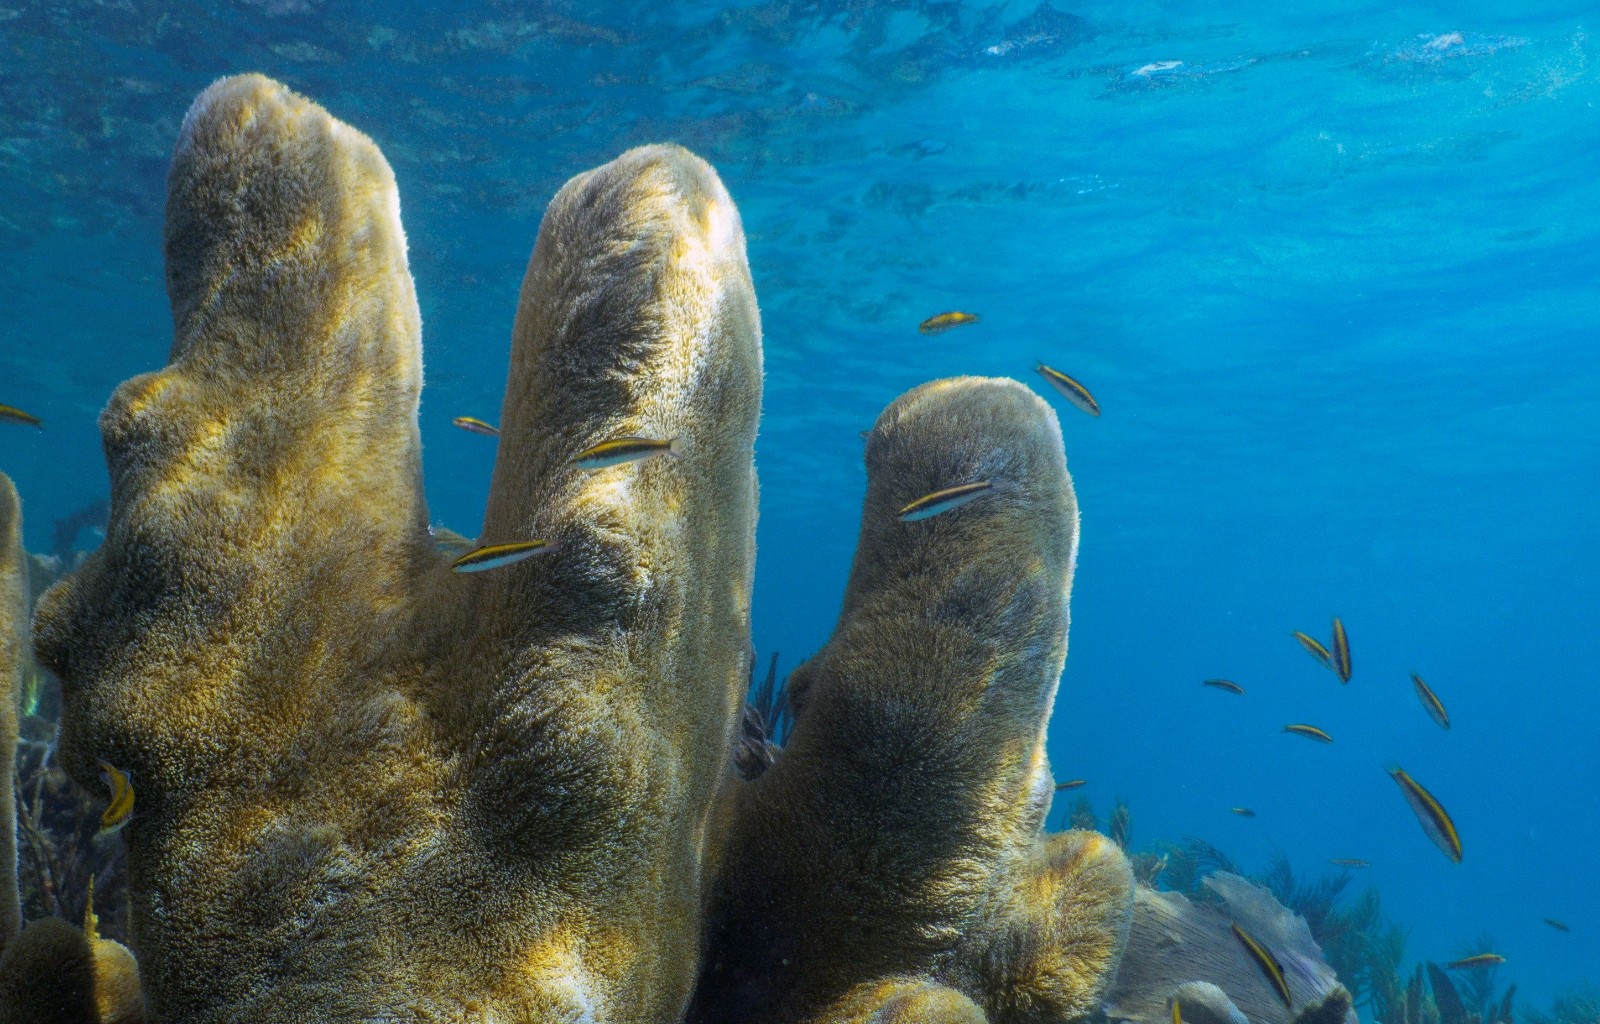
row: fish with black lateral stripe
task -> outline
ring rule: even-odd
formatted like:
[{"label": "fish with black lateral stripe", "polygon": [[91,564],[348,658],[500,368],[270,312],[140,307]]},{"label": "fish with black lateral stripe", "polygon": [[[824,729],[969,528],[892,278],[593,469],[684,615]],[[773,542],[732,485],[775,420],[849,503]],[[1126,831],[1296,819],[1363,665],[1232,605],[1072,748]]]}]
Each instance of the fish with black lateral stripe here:
[{"label": "fish with black lateral stripe", "polygon": [[990,481],[979,481],[944,488],[925,495],[906,505],[898,513],[898,518],[905,522],[921,521],[954,510],[991,492],[994,488]]},{"label": "fish with black lateral stripe", "polygon": [[1442,702],[1418,673],[1412,672],[1411,677],[1416,695],[1427,713],[1441,728],[1448,731],[1451,727],[1449,716]]},{"label": "fish with black lateral stripe", "polygon": [[1332,636],[1329,650],[1331,666],[1343,683],[1348,684],[1352,673],[1352,667],[1348,636],[1341,619],[1336,615],[1332,622]]},{"label": "fish with black lateral stripe", "polygon": [[1397,766],[1386,769],[1400,788],[1413,812],[1431,841],[1454,863],[1460,863],[1462,856],[1462,844],[1454,822],[1436,798],[1403,770]]},{"label": "fish with black lateral stripe", "polygon": [[1293,1007],[1286,977],[1280,963],[1271,951],[1236,923],[1231,923],[1231,930],[1245,950],[1247,954],[1257,965],[1280,1000],[1292,1013]]}]

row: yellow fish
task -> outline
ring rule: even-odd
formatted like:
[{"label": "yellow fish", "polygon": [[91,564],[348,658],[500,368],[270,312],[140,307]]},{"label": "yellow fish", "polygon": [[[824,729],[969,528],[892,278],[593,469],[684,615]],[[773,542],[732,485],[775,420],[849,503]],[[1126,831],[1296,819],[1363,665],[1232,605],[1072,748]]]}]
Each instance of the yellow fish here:
[{"label": "yellow fish", "polygon": [[1317,640],[1301,631],[1291,631],[1291,634],[1310,655],[1326,668],[1333,669],[1333,661],[1328,649]]},{"label": "yellow fish", "polygon": [[1417,696],[1427,713],[1442,729],[1450,730],[1450,721],[1447,711],[1438,697],[1416,672],[1412,672],[1411,679]]},{"label": "yellow fish", "polygon": [[992,491],[994,486],[988,481],[979,481],[941,489],[919,498],[900,509],[898,517],[901,521],[910,522],[931,518],[964,505]]},{"label": "yellow fish", "polygon": [[1097,402],[1086,388],[1081,383],[1058,370],[1043,363],[1037,362],[1036,371],[1042,376],[1064,397],[1081,410],[1095,417],[1100,416],[1100,408]]},{"label": "yellow fish", "polygon": [[452,571],[459,573],[479,572],[517,563],[531,557],[555,550],[555,541],[533,540],[481,546],[457,558],[452,564]]},{"label": "yellow fish", "polygon": [[469,416],[461,416],[453,419],[453,425],[470,432],[486,436],[498,437],[500,432],[498,428],[480,419]]},{"label": "yellow fish", "polygon": [[1171,1024],[1184,1024],[1180,1009],[1179,1003],[1176,998],[1172,998],[1171,1003]]},{"label": "yellow fish", "polygon": [[1224,679],[1210,679],[1203,681],[1203,685],[1208,687],[1220,689],[1230,693],[1243,695],[1244,691],[1242,687],[1232,681]]},{"label": "yellow fish", "polygon": [[980,318],[975,314],[959,311],[951,311],[938,314],[923,321],[919,325],[919,332],[926,334],[935,334],[944,332],[957,327],[978,322]]},{"label": "yellow fish", "polygon": [[1060,792],[1075,789],[1083,786],[1087,784],[1087,780],[1081,779],[1074,779],[1061,782],[1055,784],[1055,792]]},{"label": "yellow fish", "polygon": [[1506,962],[1505,956],[1494,953],[1480,953],[1454,961],[1446,965],[1448,969],[1456,970],[1469,969],[1483,969],[1496,966]]},{"label": "yellow fish", "polygon": [[1343,683],[1349,683],[1351,676],[1351,659],[1347,634],[1340,618],[1335,616],[1332,623],[1332,641],[1330,654],[1333,668]]},{"label": "yellow fish", "polygon": [[102,777],[110,791],[110,802],[100,818],[100,834],[105,835],[117,831],[131,818],[134,809],[135,795],[129,775],[103,760],[98,761]]},{"label": "yellow fish", "polygon": [[43,426],[42,420],[22,410],[8,405],[0,404],[0,420],[35,427],[42,430]]},{"label": "yellow fish", "polygon": [[660,440],[631,436],[625,436],[600,442],[575,456],[571,462],[581,469],[593,470],[640,460],[663,454],[681,458],[681,453],[676,439]]},{"label": "yellow fish", "polygon": [[1431,794],[1399,767],[1392,767],[1387,771],[1400,787],[1417,819],[1430,839],[1453,863],[1460,863],[1462,856],[1462,844],[1454,823],[1442,806]]},{"label": "yellow fish", "polygon": [[1237,924],[1233,922],[1231,930],[1250,957],[1266,977],[1271,987],[1286,1007],[1292,1011],[1293,1007],[1285,974],[1281,965],[1272,952]]},{"label": "yellow fish", "polygon": [[1332,737],[1327,733],[1319,728],[1306,724],[1291,724],[1284,726],[1283,731],[1307,737],[1325,743],[1333,743]]}]

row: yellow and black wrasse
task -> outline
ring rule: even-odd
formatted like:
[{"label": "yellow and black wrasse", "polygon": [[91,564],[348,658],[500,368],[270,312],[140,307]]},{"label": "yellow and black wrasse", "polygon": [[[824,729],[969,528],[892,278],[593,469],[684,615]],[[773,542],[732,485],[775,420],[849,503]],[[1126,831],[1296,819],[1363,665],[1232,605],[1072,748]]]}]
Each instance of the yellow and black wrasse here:
[{"label": "yellow and black wrasse", "polygon": [[1243,694],[1244,690],[1241,686],[1229,680],[1223,679],[1209,679],[1202,682],[1204,686],[1214,688],[1234,694]]},{"label": "yellow and black wrasse", "polygon": [[1554,929],[1561,932],[1567,933],[1571,931],[1570,927],[1560,920],[1548,918],[1544,918],[1542,921]]},{"label": "yellow and black wrasse", "polygon": [[486,436],[498,437],[500,432],[496,427],[480,419],[469,416],[460,416],[452,420],[453,425],[469,432]]},{"label": "yellow and black wrasse", "polygon": [[537,555],[556,550],[555,541],[533,540],[481,546],[460,556],[452,564],[452,571],[459,573],[480,572],[514,564]]},{"label": "yellow and black wrasse", "polygon": [[1347,633],[1341,619],[1336,615],[1332,622],[1332,632],[1330,653],[1332,662],[1332,667],[1343,683],[1348,684],[1352,673],[1351,657]]},{"label": "yellow and black wrasse", "polygon": [[133,815],[135,795],[129,775],[105,761],[99,760],[101,776],[110,791],[110,802],[100,818],[100,834],[105,835],[120,829]]},{"label": "yellow and black wrasse", "polygon": [[952,510],[973,501],[994,489],[990,481],[979,481],[940,489],[915,500],[899,510],[898,517],[901,521],[910,522],[927,519]]},{"label": "yellow and black wrasse", "polygon": [[921,322],[918,329],[922,334],[935,334],[944,332],[957,327],[978,322],[980,318],[975,314],[959,311],[948,311],[933,316]]},{"label": "yellow and black wrasse", "polygon": [[1439,698],[1417,673],[1413,672],[1411,678],[1417,696],[1429,716],[1443,729],[1447,730],[1451,728],[1448,713]]},{"label": "yellow and black wrasse", "polygon": [[1268,949],[1236,923],[1232,923],[1230,928],[1235,936],[1266,977],[1270,985],[1286,1007],[1292,1011],[1293,1007],[1285,974],[1279,961]]},{"label": "yellow and black wrasse", "polygon": [[1291,636],[1296,639],[1305,650],[1316,660],[1326,668],[1333,669],[1334,665],[1329,651],[1321,642],[1301,631],[1291,631]]},{"label": "yellow and black wrasse", "polygon": [[1452,970],[1484,969],[1500,965],[1506,962],[1506,958],[1502,955],[1490,952],[1486,952],[1469,956],[1452,962],[1445,966]]},{"label": "yellow and black wrasse", "polygon": [[1079,788],[1087,784],[1087,780],[1083,779],[1074,779],[1056,783],[1054,789],[1056,793]]},{"label": "yellow and black wrasse", "polygon": [[1370,862],[1366,860],[1358,858],[1331,858],[1329,863],[1344,868],[1365,868],[1370,866]]},{"label": "yellow and black wrasse", "polygon": [[664,454],[681,459],[681,452],[676,439],[659,440],[635,436],[624,436],[603,441],[581,452],[571,460],[579,469],[594,470],[645,459]]},{"label": "yellow and black wrasse", "polygon": [[1245,807],[1230,807],[1232,813],[1238,816],[1246,818],[1254,818],[1258,815],[1252,809]]},{"label": "yellow and black wrasse", "polygon": [[1095,417],[1100,417],[1100,407],[1088,390],[1078,381],[1056,369],[1036,360],[1036,371],[1048,381],[1056,391],[1081,410]]},{"label": "yellow and black wrasse", "polygon": [[1174,997],[1171,1000],[1171,1024],[1184,1024],[1181,1014],[1178,998]]},{"label": "yellow and black wrasse", "polygon": [[1442,806],[1430,793],[1398,766],[1386,769],[1399,786],[1411,808],[1430,840],[1454,863],[1460,863],[1462,856],[1462,844],[1454,823]]},{"label": "yellow and black wrasse", "polygon": [[1309,738],[1325,743],[1333,743],[1332,737],[1322,729],[1307,724],[1297,723],[1284,726],[1283,731],[1287,733],[1291,733]]},{"label": "yellow and black wrasse", "polygon": [[0,420],[35,427],[42,430],[44,425],[42,420],[22,410],[8,405],[0,404]]}]

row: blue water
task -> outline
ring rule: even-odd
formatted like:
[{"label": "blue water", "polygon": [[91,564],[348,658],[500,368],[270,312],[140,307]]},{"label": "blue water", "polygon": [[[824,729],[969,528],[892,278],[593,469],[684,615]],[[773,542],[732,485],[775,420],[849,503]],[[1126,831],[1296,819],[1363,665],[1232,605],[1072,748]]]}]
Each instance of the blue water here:
[{"label": "blue water", "polygon": [[[105,492],[94,415],[117,381],[163,362],[169,337],[158,245],[166,158],[191,96],[220,73],[258,69],[288,82],[375,138],[396,168],[425,328],[428,373],[422,416],[433,519],[472,534],[481,515],[494,449],[449,422],[498,410],[516,292],[544,203],[564,179],[641,141],[678,140],[714,162],[740,206],[763,313],[767,364],[755,643],[791,664],[826,642],[849,564],[864,483],[858,434],[897,393],[935,375],[1027,373],[1038,356],[1085,381],[1105,409],[1098,421],[1058,403],[1083,516],[1069,659],[1049,735],[1058,777],[1084,777],[1102,815],[1118,795],[1132,806],[1136,846],[1199,834],[1253,868],[1280,849],[1313,874],[1331,857],[1365,857],[1390,913],[1411,928],[1410,957],[1446,959],[1475,934],[1491,932],[1523,999],[1538,1005],[1593,972],[1600,948],[1596,626],[1600,613],[1600,76],[1595,7],[1581,2],[1089,4],[799,4],[425,5],[272,0],[167,5],[0,1],[0,282],[0,399],[44,416],[49,432],[0,432],[0,462],[27,498],[29,546],[48,550],[51,522]],[[1401,763],[1454,813],[1467,854],[1453,866],[1426,840],[1382,766]],[[1350,628],[1356,675],[1344,688],[1286,635],[1295,628],[1326,637],[1333,613]],[[1456,724],[1442,733],[1420,711],[1407,677],[1414,668],[1436,686]],[[980,324],[927,338],[917,321],[950,307],[980,312]],[[1313,721],[1335,736],[1331,747],[1279,733],[1285,721]],[[1200,688],[1213,675],[1238,680],[1245,698]]]}]

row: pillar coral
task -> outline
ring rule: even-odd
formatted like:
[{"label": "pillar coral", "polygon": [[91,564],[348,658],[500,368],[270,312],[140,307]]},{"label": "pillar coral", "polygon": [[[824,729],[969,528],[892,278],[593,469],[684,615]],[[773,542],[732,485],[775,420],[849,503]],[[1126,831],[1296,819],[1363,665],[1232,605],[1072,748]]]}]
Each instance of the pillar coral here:
[{"label": "pillar coral", "polygon": [[4,952],[21,928],[21,908],[17,875],[16,812],[14,797],[19,705],[28,609],[28,575],[22,543],[21,505],[14,485],[8,476],[0,473],[0,953]]},{"label": "pillar coral", "polygon": [[[165,247],[175,335],[168,367],[124,383],[101,416],[113,501],[106,542],[79,572],[44,594],[35,620],[38,655],[64,682],[63,758],[85,785],[102,758],[132,773],[139,801],[126,831],[134,942],[152,1018],[188,1021],[406,1020],[1026,1022],[1069,1019],[1090,1008],[1126,936],[1132,885],[1121,853],[1093,835],[1038,836],[1051,788],[1042,742],[1062,661],[1077,521],[1058,428],[1047,406],[1014,382],[962,379],[924,386],[889,407],[867,444],[869,487],[858,556],[835,639],[795,677],[797,723],[790,747],[753,783],[731,770],[745,679],[756,494],[752,449],[760,403],[760,328],[737,210],[710,166],[677,146],[645,146],[568,182],[547,209],[521,290],[483,543],[550,539],[552,552],[490,573],[456,575],[433,541],[420,487],[420,328],[392,174],[373,142],[273,81],[251,74],[216,82],[186,117],[170,174]],[[682,456],[583,472],[570,463],[578,451],[621,434],[677,439]],[[992,493],[953,514],[907,525],[893,512],[923,492],[980,477]]]}]

